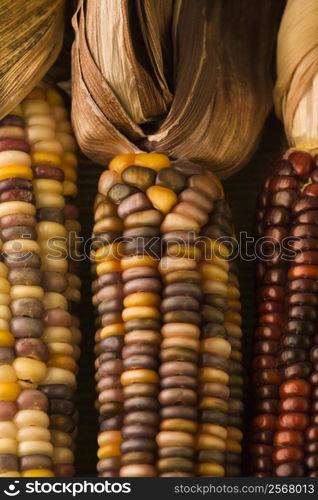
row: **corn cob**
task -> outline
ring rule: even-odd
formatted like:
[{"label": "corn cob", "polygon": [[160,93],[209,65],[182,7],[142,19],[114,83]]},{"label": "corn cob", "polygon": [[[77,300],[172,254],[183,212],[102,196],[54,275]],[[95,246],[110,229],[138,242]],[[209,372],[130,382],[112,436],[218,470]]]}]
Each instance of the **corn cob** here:
[{"label": "corn cob", "polygon": [[[239,404],[233,403],[233,419],[228,427],[228,358],[231,354],[231,345],[227,338],[226,322],[231,337],[240,336],[237,291],[237,278],[229,274],[228,251],[225,245],[215,240],[224,234],[219,228],[221,222],[228,228],[228,207],[224,201],[222,187],[212,174],[189,162],[170,162],[165,155],[140,153],[116,156],[99,179],[99,192],[96,197],[92,255],[93,267],[97,276],[93,284],[93,303],[98,311],[96,341],[96,376],[99,399],[100,423],[98,473],[105,476],[162,476],[225,475],[224,463],[228,428],[231,436],[228,441],[229,453],[239,448],[241,418],[236,416]],[[233,282],[228,302],[228,286],[223,282],[229,275]],[[222,312],[229,303],[227,322]],[[236,464],[227,471],[238,473]],[[199,241],[205,230],[210,234]],[[218,208],[212,218],[214,203]],[[238,351],[241,345],[232,340]]]},{"label": "corn cob", "polygon": [[[317,206],[316,159],[306,152],[293,151],[279,160],[272,176],[266,180],[263,191],[263,206],[260,210],[259,217],[265,222],[259,226],[259,235],[270,235],[276,239],[277,251],[273,258],[259,267],[258,277],[260,286],[258,295],[260,316],[259,321],[260,326],[256,332],[257,337],[263,337],[261,354],[254,359],[256,374],[255,381],[259,386],[256,393],[261,399],[254,425],[253,445],[251,450],[254,467],[254,474],[265,476],[305,476],[317,474],[316,447],[316,436],[317,420],[315,414],[315,396],[311,399],[315,389],[316,379],[314,359],[315,355],[315,326],[317,319],[318,288],[316,282],[318,261],[316,255],[318,233],[316,223]],[[278,247],[286,236],[292,238],[287,252],[279,251]]]},{"label": "corn cob", "polygon": [[[60,157],[69,144],[74,145],[73,139],[67,140],[66,134],[61,133],[52,102],[56,100],[61,104],[61,98],[51,88],[37,87],[28,96],[10,115],[1,121],[0,132],[3,153],[0,170],[2,188],[0,208],[2,216],[0,222],[4,261],[3,275],[8,277],[9,288],[3,287],[10,295],[8,301],[9,311],[2,308],[3,319],[1,323],[5,339],[8,335],[16,337],[11,350],[7,348],[5,352],[14,354],[12,365],[16,375],[17,397],[12,401],[10,417],[15,428],[16,454],[15,469],[8,471],[8,464],[14,464],[10,457],[1,461],[1,473],[8,475],[15,474],[29,477],[73,474],[72,440],[69,436],[62,445],[64,432],[52,432],[56,408],[61,408],[60,394],[51,399],[54,388],[63,389],[63,385],[52,385],[66,378],[74,388],[75,377],[64,364],[72,359],[56,355],[55,348],[67,346],[65,334],[69,335],[63,321],[71,321],[66,311],[67,301],[61,294],[67,286],[66,278],[60,273],[67,271],[64,258],[54,259],[58,254],[52,245],[56,236],[66,240],[63,213],[59,211],[63,203],[63,173],[59,167],[61,163]],[[11,321],[6,329],[4,321]],[[67,400],[68,408],[74,405]],[[69,394],[70,388],[64,386]]]}]

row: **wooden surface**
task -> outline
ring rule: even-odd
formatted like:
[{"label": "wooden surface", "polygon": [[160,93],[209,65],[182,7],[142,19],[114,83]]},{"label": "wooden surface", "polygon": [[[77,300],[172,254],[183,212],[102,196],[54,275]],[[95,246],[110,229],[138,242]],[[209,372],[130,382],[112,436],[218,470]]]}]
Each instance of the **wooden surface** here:
[{"label": "wooden surface", "polygon": [[[93,309],[91,303],[90,281],[90,262],[86,259],[83,263],[82,288],[81,326],[83,334],[78,390],[78,405],[80,416],[76,455],[77,476],[96,476],[96,441],[98,430],[98,416],[94,406],[95,394],[94,367],[94,355],[93,351],[95,330]],[[244,231],[251,235],[252,231],[254,213],[257,195],[262,181],[271,168],[275,159],[283,150],[281,124],[271,115],[264,130],[263,138],[253,159],[245,168],[224,183],[226,197],[232,209],[237,234]],[[252,261],[239,260],[239,264],[241,285],[245,359],[247,388],[250,380],[249,373],[252,335],[255,323],[254,286],[254,265]],[[82,160],[79,175],[79,190],[78,205],[80,209],[84,238],[89,238],[92,227],[92,207],[96,190],[97,178],[103,167],[94,165],[87,160]],[[246,422],[250,419],[252,401],[247,400],[246,411]]]}]

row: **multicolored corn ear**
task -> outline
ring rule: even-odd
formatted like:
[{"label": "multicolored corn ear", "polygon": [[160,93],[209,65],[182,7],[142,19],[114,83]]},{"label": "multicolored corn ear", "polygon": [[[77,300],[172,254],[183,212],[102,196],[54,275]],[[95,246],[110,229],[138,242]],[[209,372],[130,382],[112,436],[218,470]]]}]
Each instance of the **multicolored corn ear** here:
[{"label": "multicolored corn ear", "polygon": [[62,97],[52,88],[40,84],[11,113],[0,121],[0,234],[2,249],[0,311],[0,476],[31,477],[74,476],[74,438],[76,426],[76,414],[74,397],[80,336],[79,325],[73,305],[80,300],[80,282],[69,259],[68,228],[80,230],[78,223],[72,222],[77,216],[77,210],[73,204],[73,197],[77,194],[76,179],[77,158],[75,143]]},{"label": "multicolored corn ear", "polygon": [[93,283],[93,302],[97,314],[96,349],[96,379],[98,395],[97,406],[100,416],[100,431],[98,437],[98,476],[144,477],[240,475],[240,461],[242,433],[242,386],[241,321],[237,269],[231,261],[231,245],[236,244],[229,207],[225,201],[221,184],[212,173],[190,162],[180,160],[171,162],[167,156],[155,153],[122,154],[114,158],[100,177],[94,210],[95,220],[91,258],[95,279]]}]

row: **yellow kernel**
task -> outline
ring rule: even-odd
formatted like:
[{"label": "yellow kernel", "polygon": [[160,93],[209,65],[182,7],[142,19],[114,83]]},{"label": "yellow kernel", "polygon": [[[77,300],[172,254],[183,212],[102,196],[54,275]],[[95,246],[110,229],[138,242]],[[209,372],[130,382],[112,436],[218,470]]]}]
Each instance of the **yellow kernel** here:
[{"label": "yellow kernel", "polygon": [[225,441],[222,439],[218,437],[211,434],[200,433],[197,438],[196,448],[199,449],[216,450],[225,451],[226,445]]},{"label": "yellow kernel", "polygon": [[230,375],[229,380],[229,384],[232,386],[243,386],[244,382],[242,377],[238,375]]},{"label": "yellow kernel", "polygon": [[123,302],[125,308],[128,308],[136,306],[150,306],[155,307],[160,305],[161,298],[158,294],[147,292],[136,292],[125,297]]},{"label": "yellow kernel", "polygon": [[77,173],[75,169],[71,167],[66,164],[62,164],[60,168],[63,170],[65,178],[65,180],[75,182],[77,181]]},{"label": "yellow kernel", "polygon": [[231,359],[241,362],[243,358],[243,356],[242,352],[236,350],[232,350],[230,358]]},{"label": "yellow kernel", "polygon": [[98,449],[97,455],[100,460],[103,459],[111,457],[120,456],[121,456],[120,446],[120,442],[113,442],[115,443],[110,443]]},{"label": "yellow kernel", "polygon": [[201,340],[201,349],[200,347],[201,352],[211,353],[229,360],[231,353],[231,345],[229,341],[223,338],[217,337],[212,337]]},{"label": "yellow kernel", "polygon": [[78,188],[76,184],[75,183],[68,180],[65,180],[63,183],[63,192],[64,196],[67,196],[76,197],[78,193]]},{"label": "yellow kernel", "polygon": [[120,335],[123,336],[124,334],[124,327],[123,323],[112,323],[114,324],[107,325],[103,327],[100,333],[100,338],[103,339],[112,336]]},{"label": "yellow kernel", "polygon": [[5,215],[20,214],[25,214],[35,216],[36,212],[36,209],[34,205],[30,203],[26,202],[18,201],[7,201],[9,202],[4,202],[0,204],[0,217],[7,216]]},{"label": "yellow kernel", "polygon": [[54,106],[57,105],[65,106],[64,105],[63,99],[62,97],[56,90],[52,88],[48,88],[46,91],[46,98],[48,103]]},{"label": "yellow kernel", "polygon": [[124,270],[135,267],[157,267],[159,261],[156,259],[147,255],[132,255],[134,256],[130,256],[122,258],[121,262],[121,266],[122,270]]},{"label": "yellow kernel", "polygon": [[183,257],[165,256],[160,261],[159,268],[160,274],[166,275],[170,273],[175,271],[196,270],[197,268],[197,264],[195,260],[190,258]]},{"label": "yellow kernel", "polygon": [[159,384],[159,376],[155,371],[147,369],[137,369],[133,370],[124,371],[121,375],[120,380],[123,386],[127,386],[131,384],[140,383]]},{"label": "yellow kernel", "polygon": [[4,472],[0,473],[0,477],[21,477],[20,473],[16,471],[6,471],[8,472]]},{"label": "yellow kernel", "polygon": [[30,167],[20,166],[4,166],[0,168],[0,181],[3,180],[10,178],[20,178],[28,180],[32,180],[33,178],[33,173],[31,168]]},{"label": "yellow kernel", "polygon": [[55,477],[54,472],[48,469],[30,469],[22,472],[21,471],[21,476],[24,477]]},{"label": "yellow kernel", "polygon": [[0,383],[0,400],[11,401],[15,401],[20,393],[21,392],[21,388],[17,382],[6,382],[4,383]]},{"label": "yellow kernel", "polygon": [[203,255],[205,255],[205,258],[210,258],[210,256],[215,256],[220,257],[227,258],[231,255],[229,250],[224,243],[217,240],[202,237],[200,242],[200,246],[202,250]]},{"label": "yellow kernel", "polygon": [[112,431],[107,431],[101,432],[98,436],[98,444],[101,448],[107,444],[112,443],[120,443],[122,440],[121,432],[119,431],[114,430]]},{"label": "yellow kernel", "polygon": [[224,313],[224,317],[225,321],[227,321],[236,325],[241,326],[242,324],[242,318],[240,314],[234,311],[227,311]]},{"label": "yellow kernel", "polygon": [[[216,255],[213,256],[207,259],[202,262],[204,264],[212,264],[216,266],[221,267],[224,271],[229,272],[229,268],[230,268],[228,261],[225,259]],[[202,253],[202,257],[205,259],[204,251],[201,246]]]},{"label": "yellow kernel", "polygon": [[121,231],[123,228],[123,224],[122,220],[117,217],[113,216],[112,216],[105,218],[95,223],[93,230],[94,234],[96,235],[107,232],[112,231]]},{"label": "yellow kernel", "polygon": [[4,330],[0,330],[0,347],[13,347],[15,344],[15,339],[11,332]]},{"label": "yellow kernel", "polygon": [[227,435],[228,439],[230,439],[240,442],[238,441],[242,441],[243,437],[243,434],[241,430],[235,427],[233,427],[229,426],[228,428],[227,426]]},{"label": "yellow kernel", "polygon": [[237,441],[232,439],[227,439],[226,442],[226,451],[229,452],[239,454],[242,452],[242,448],[241,444]]},{"label": "yellow kernel", "polygon": [[201,463],[197,465],[196,472],[199,476],[220,477],[224,477],[225,475],[225,471],[224,467],[216,463],[208,462],[210,463]]},{"label": "yellow kernel", "polygon": [[218,294],[224,296],[222,297],[227,297],[227,285],[221,281],[215,280],[209,279],[211,280],[204,280],[202,284],[202,290],[204,294]]},{"label": "yellow kernel", "polygon": [[134,164],[136,165],[148,167],[158,171],[162,169],[170,166],[170,161],[168,157],[166,155],[157,153],[140,153],[135,155],[135,159]]},{"label": "yellow kernel", "polygon": [[172,190],[165,187],[159,186],[152,186],[147,189],[146,193],[148,198],[151,202],[154,208],[158,210],[163,213],[169,213],[174,205],[177,203],[177,196]]},{"label": "yellow kernel", "polygon": [[167,255],[182,258],[180,257],[184,257],[198,261],[201,259],[201,251],[199,248],[192,246],[184,244],[172,244],[174,245],[169,246],[166,252]]},{"label": "yellow kernel", "polygon": [[167,323],[162,326],[161,331],[163,338],[175,340],[179,337],[183,339],[192,339],[197,340],[200,336],[200,328],[196,325],[188,323]]},{"label": "yellow kernel", "polygon": [[34,152],[32,155],[32,160],[34,165],[48,165],[56,167],[59,167],[61,164],[61,160],[60,156],[54,153],[45,152]]},{"label": "yellow kernel", "polygon": [[229,383],[229,375],[225,372],[222,370],[214,368],[208,367],[203,368],[199,369],[198,376],[198,380],[201,382],[213,382],[220,383],[226,385]]},{"label": "yellow kernel", "polygon": [[162,421],[160,426],[160,430],[175,431],[187,432],[188,433],[195,434],[197,431],[198,423],[190,420],[178,418],[172,418],[170,419],[166,419]]},{"label": "yellow kernel", "polygon": [[195,233],[199,233],[201,228],[197,221],[191,218],[181,214],[171,212],[166,215],[160,227],[162,233],[176,231],[185,231],[189,232],[191,231]]},{"label": "yellow kernel", "polygon": [[226,413],[227,413],[229,408],[228,403],[224,400],[220,398],[208,397],[203,397],[201,400],[200,404],[200,408],[205,409],[207,409],[219,411]]},{"label": "yellow kernel", "polygon": [[55,355],[51,356],[48,362],[48,366],[52,366],[65,369],[70,371],[72,372],[76,372],[77,370],[77,365],[73,357],[72,356],[60,355]]},{"label": "yellow kernel", "polygon": [[12,365],[8,364],[3,364],[1,365],[0,366],[0,383],[15,382],[17,381],[17,377],[14,369]]},{"label": "yellow kernel", "polygon": [[195,444],[195,439],[193,435],[187,432],[177,431],[162,431],[157,434],[156,439],[157,443],[160,448],[179,446],[181,442],[183,446],[193,448]]},{"label": "yellow kernel", "polygon": [[121,272],[122,269],[120,261],[110,260],[112,261],[107,261],[101,262],[96,265],[96,272],[97,276],[100,276],[107,273],[112,272]]},{"label": "yellow kernel", "polygon": [[135,159],[135,154],[121,154],[123,155],[118,155],[113,158],[108,165],[109,169],[115,171],[120,174],[128,167],[134,165]]},{"label": "yellow kernel", "polygon": [[123,256],[124,252],[124,247],[123,243],[118,242],[114,242],[97,249],[94,253],[92,257],[95,261],[96,262],[100,262],[120,259]]},{"label": "yellow kernel", "polygon": [[134,307],[129,307],[123,310],[122,315],[123,321],[126,322],[135,319],[143,318],[147,318],[160,319],[160,311],[157,309],[153,307],[141,306],[138,306]]},{"label": "yellow kernel", "polygon": [[78,166],[78,159],[76,155],[74,153],[70,152],[64,152],[62,156],[62,161],[69,166],[76,169]]},{"label": "yellow kernel", "polygon": [[199,265],[199,269],[203,276],[205,280],[215,280],[220,281],[224,283],[228,283],[228,273],[222,269],[218,266],[217,266],[213,264],[205,263]]},{"label": "yellow kernel", "polygon": [[[7,278],[8,274],[8,269],[6,265],[2,262],[0,262],[0,277],[3,278]],[[2,240],[1,241],[2,243]]]},{"label": "yellow kernel", "polygon": [[239,289],[235,286],[231,284],[229,284],[228,287],[228,291],[227,296],[228,298],[233,300],[241,298],[240,297],[240,293]]},{"label": "yellow kernel", "polygon": [[28,383],[37,384],[41,383],[45,379],[47,371],[47,367],[46,364],[38,360],[25,357],[18,357],[14,360],[12,365],[20,382],[20,386],[24,384],[24,379],[27,377]]},{"label": "yellow kernel", "polygon": [[238,312],[242,311],[241,310],[241,302],[238,300],[233,300],[229,299],[228,302],[228,309],[231,310]]},{"label": "yellow kernel", "polygon": [[200,427],[199,432],[204,434],[206,433],[221,439],[224,441],[227,439],[228,435],[227,428],[224,427],[216,424],[206,423],[200,425]]}]

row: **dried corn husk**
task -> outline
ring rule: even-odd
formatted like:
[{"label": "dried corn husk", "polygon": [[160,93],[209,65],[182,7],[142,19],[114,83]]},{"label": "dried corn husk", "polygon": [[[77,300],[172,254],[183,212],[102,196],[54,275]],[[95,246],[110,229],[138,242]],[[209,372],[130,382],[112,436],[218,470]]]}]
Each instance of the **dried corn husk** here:
[{"label": "dried corn husk", "polygon": [[274,93],[275,106],[277,114],[284,122],[287,137],[290,145],[302,149],[318,149],[318,4],[317,0],[288,0],[280,26],[277,47],[277,80]]},{"label": "dried corn husk", "polygon": [[263,125],[271,106],[271,89],[270,65],[275,37],[283,2],[275,0],[256,2],[252,0],[198,0],[194,2],[186,0],[137,0],[133,2],[126,0],[80,0],[78,10],[73,19],[75,38],[73,49],[73,123],[79,144],[86,155],[104,165],[116,154],[144,149],[166,153],[173,158],[186,158],[213,169],[222,178],[227,177],[247,162],[256,147]]},{"label": "dried corn husk", "polygon": [[64,26],[64,0],[29,0],[25,1],[19,0],[0,0],[0,34],[1,46],[0,69],[0,119],[10,112],[32,89],[43,77],[57,58],[62,45]]}]

